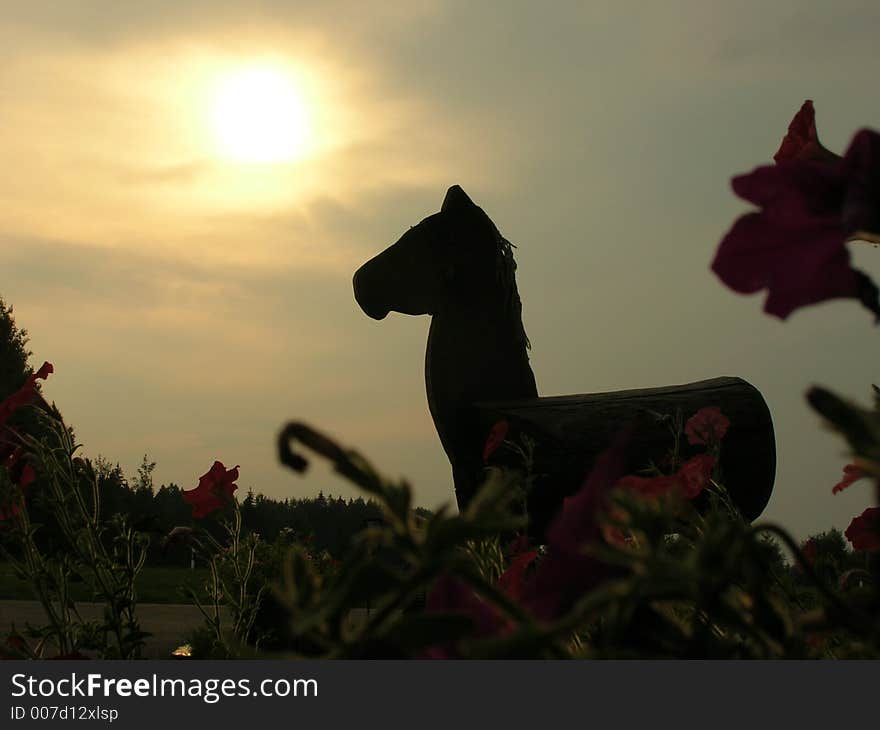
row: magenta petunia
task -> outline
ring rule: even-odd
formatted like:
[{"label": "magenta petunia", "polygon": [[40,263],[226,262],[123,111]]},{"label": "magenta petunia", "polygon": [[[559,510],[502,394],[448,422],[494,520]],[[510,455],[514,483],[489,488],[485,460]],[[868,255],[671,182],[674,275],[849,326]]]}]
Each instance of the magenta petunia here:
[{"label": "magenta petunia", "polygon": [[854,549],[867,551],[880,550],[880,507],[873,507],[867,509],[860,515],[853,519],[844,534],[851,543]]},{"label": "magenta petunia", "polygon": [[720,443],[730,427],[730,420],[721,412],[720,408],[714,406],[701,408],[685,423],[684,433],[689,443],[693,445],[710,445]]},{"label": "magenta petunia", "polygon": [[610,574],[610,567],[587,552],[590,546],[600,545],[604,541],[601,518],[609,509],[609,494],[624,472],[624,457],[625,447],[631,437],[631,431],[627,430],[618,435],[611,447],[599,456],[580,490],[574,495],[565,499],[561,510],[551,524],[547,534],[547,553],[523,587],[522,602],[536,617],[548,621],[564,613],[572,600],[606,580]]},{"label": "magenta petunia", "polygon": [[739,218],[721,242],[711,268],[727,286],[740,293],[749,294],[764,290],[768,292],[764,308],[767,313],[785,319],[798,308],[836,298],[855,298],[880,318],[880,299],[876,285],[864,273],[852,268],[846,242],[855,237],[873,240],[880,230],[880,134],[866,129],[857,133],[843,158],[809,152],[813,141],[818,145],[811,114],[801,110],[777,155],[778,164],[760,167],[748,174],[734,178],[732,184],[735,194],[761,208]]},{"label": "magenta petunia", "polygon": [[617,482],[616,487],[640,494],[646,497],[656,497],[677,494],[687,499],[693,499],[699,495],[708,484],[717,459],[712,455],[704,453],[696,455],[681,465],[676,473],[668,475],[661,475],[650,477],[631,475],[625,476]]},{"label": "magenta petunia", "polygon": [[823,159],[827,161],[839,160],[839,157],[822,146],[819,141],[816,127],[814,106],[812,100],[806,100],[790,124],[778,151],[773,158],[776,163],[793,159]]}]

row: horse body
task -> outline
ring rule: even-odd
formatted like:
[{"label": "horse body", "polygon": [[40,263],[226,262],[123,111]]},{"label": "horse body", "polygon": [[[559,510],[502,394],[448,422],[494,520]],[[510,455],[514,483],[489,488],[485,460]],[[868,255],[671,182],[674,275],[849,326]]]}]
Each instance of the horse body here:
[{"label": "horse body", "polygon": [[464,509],[478,486],[482,470],[481,454],[484,437],[473,404],[480,401],[531,398],[538,396],[535,379],[529,363],[510,246],[484,212],[457,185],[449,189],[440,212],[429,217],[403,235],[399,241],[361,267],[354,275],[354,294],[363,311],[375,319],[383,319],[389,311],[431,315],[425,362],[427,400],[436,429],[452,467],[458,508]]}]

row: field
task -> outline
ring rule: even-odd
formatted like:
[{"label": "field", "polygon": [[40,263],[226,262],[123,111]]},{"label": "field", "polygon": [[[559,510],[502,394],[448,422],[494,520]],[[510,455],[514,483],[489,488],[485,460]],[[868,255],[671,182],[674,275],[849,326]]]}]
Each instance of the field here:
[{"label": "field", "polygon": [[[187,568],[160,566],[145,566],[140,574],[137,583],[137,597],[139,602],[160,604],[167,603],[171,604],[192,603],[186,590],[187,586],[196,589],[200,595],[204,595],[203,587],[209,572],[203,568],[192,570]],[[35,598],[28,583],[16,577],[10,564],[0,562],[0,600],[31,600]],[[87,587],[81,583],[73,583],[72,587],[73,597],[75,601],[88,601],[92,599]]]}]

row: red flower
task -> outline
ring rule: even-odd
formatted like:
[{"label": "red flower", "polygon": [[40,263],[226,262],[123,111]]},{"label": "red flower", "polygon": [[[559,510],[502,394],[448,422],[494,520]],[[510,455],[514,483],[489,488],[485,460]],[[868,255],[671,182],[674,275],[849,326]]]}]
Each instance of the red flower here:
[{"label": "red flower", "polygon": [[55,371],[52,363],[44,362],[38,371],[29,376],[23,385],[15,392],[10,395],[0,403],[0,427],[5,423],[17,409],[32,402],[37,395],[36,382],[37,379],[47,379],[48,375]]},{"label": "red flower", "polygon": [[719,407],[704,407],[696,412],[685,424],[684,432],[689,443],[693,445],[710,445],[720,443],[730,426],[729,418],[725,417]]},{"label": "red flower", "polygon": [[693,499],[701,493],[703,489],[707,486],[716,463],[716,458],[710,454],[703,453],[691,458],[681,466],[677,474],[683,490],[683,494],[686,499]]},{"label": "red flower", "polygon": [[773,159],[778,163],[788,160],[799,159],[816,159],[831,162],[840,160],[840,157],[823,147],[819,141],[816,128],[815,113],[812,100],[806,100],[789,125],[788,131]]},{"label": "red flower", "polygon": [[484,463],[487,463],[491,455],[501,446],[505,439],[509,430],[509,423],[505,420],[501,420],[494,424],[489,434],[485,444],[482,457]]},{"label": "red flower", "polygon": [[526,573],[529,567],[536,559],[538,554],[536,549],[516,555],[513,559],[508,567],[503,574],[499,577],[498,586],[514,600],[520,600],[526,592]]},{"label": "red flower", "polygon": [[646,477],[631,475],[624,477],[617,482],[616,487],[637,492],[648,497],[664,496],[677,492],[687,499],[695,499],[708,484],[717,459],[713,455],[704,453],[693,457],[684,463],[675,474]]},{"label": "red flower", "polygon": [[880,507],[873,507],[867,509],[860,515],[853,519],[844,534],[852,544],[854,549],[867,551],[880,550]]},{"label": "red flower", "polygon": [[237,487],[234,482],[239,478],[238,465],[228,471],[220,461],[215,461],[209,472],[200,477],[198,486],[194,489],[183,492],[183,499],[193,506],[193,517],[198,518],[204,517],[216,510],[222,508],[232,496]]},{"label": "red flower", "polygon": [[859,467],[855,464],[846,464],[843,469],[844,475],[840,481],[832,488],[832,494],[835,494],[845,489],[858,480],[868,475]]},{"label": "red flower", "polygon": [[[11,482],[17,486],[22,492],[36,479],[36,473],[31,464],[26,461],[24,452],[21,446],[14,446],[8,442],[0,442],[0,463],[7,471]],[[16,515],[20,511],[18,506],[14,501],[0,508],[0,523]]]},{"label": "red flower", "polygon": [[874,239],[880,231],[880,134],[864,129],[856,134],[843,158],[815,153],[820,148],[811,119],[813,105],[805,106],[792,123],[792,129],[777,154],[778,165],[760,167],[749,174],[733,178],[732,185],[736,194],[763,209],[740,217],[722,241],[711,268],[727,286],[740,293],[749,294],[766,289],[768,293],[764,308],[767,313],[785,319],[797,308],[834,298],[856,298],[880,318],[880,301],[877,288],[868,276],[850,266],[850,255],[844,244],[853,237]]}]

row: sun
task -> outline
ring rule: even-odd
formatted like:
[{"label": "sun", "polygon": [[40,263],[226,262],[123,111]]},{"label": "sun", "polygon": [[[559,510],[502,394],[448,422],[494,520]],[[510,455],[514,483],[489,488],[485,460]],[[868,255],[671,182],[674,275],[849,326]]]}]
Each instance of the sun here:
[{"label": "sun", "polygon": [[302,158],[308,153],[312,135],[309,114],[300,91],[291,77],[278,69],[263,67],[242,68],[223,76],[217,83],[213,106],[213,125],[219,155],[232,161],[258,163],[272,163],[289,162]]}]

